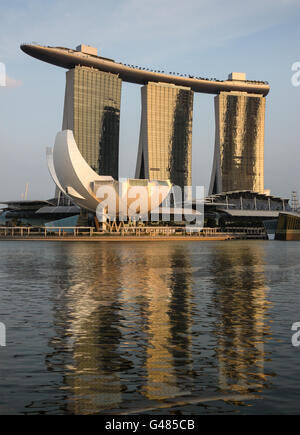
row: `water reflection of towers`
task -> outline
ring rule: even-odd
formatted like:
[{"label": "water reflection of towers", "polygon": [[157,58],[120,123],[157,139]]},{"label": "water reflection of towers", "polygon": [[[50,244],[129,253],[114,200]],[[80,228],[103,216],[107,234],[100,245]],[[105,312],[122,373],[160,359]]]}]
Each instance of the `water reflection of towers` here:
[{"label": "water reflection of towers", "polygon": [[145,365],[147,372],[147,381],[142,392],[150,399],[158,399],[180,395],[185,389],[190,389],[192,364],[191,322],[192,274],[188,256],[183,248],[173,249],[164,246],[164,259],[163,263],[153,256],[149,258],[149,266],[145,277],[148,306],[147,326],[148,334],[148,342]]},{"label": "water reflection of towers", "polygon": [[219,385],[222,390],[235,390],[242,392],[252,389],[260,390],[264,385],[266,378],[264,371],[265,354],[264,347],[265,336],[269,333],[265,318],[268,306],[268,302],[266,297],[267,289],[265,282],[264,267],[264,249],[257,244],[248,245],[229,245],[221,250],[215,250],[213,264],[215,271],[215,289],[213,298],[216,308],[217,318],[215,332],[217,339],[217,354],[219,370]]},{"label": "water reflection of towers", "polygon": [[138,400],[141,394],[152,400],[179,395],[184,388],[190,388],[191,352],[191,338],[190,334],[191,322],[190,309],[191,287],[191,272],[187,256],[182,248],[176,249],[165,246],[159,248],[159,255],[153,245],[142,245],[141,249],[116,246],[116,249],[83,249],[78,256],[78,245],[69,250],[69,262],[64,279],[61,283],[61,297],[56,298],[55,309],[55,325],[64,347],[68,349],[68,355],[64,356],[65,372],[64,381],[66,393],[68,397],[68,411],[74,413],[95,413],[101,409],[118,407],[128,398]]}]

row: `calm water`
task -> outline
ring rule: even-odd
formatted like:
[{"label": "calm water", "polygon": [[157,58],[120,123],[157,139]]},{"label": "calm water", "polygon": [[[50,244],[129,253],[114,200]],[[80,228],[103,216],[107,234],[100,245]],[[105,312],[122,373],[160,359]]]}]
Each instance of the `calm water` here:
[{"label": "calm water", "polygon": [[[179,414],[227,413],[300,413],[300,348],[291,346],[292,324],[300,320],[300,242],[235,241],[231,242],[150,242],[126,243],[0,242],[0,321],[7,327],[7,347],[0,347],[0,413],[75,413],[126,412],[133,409],[141,412]],[[220,396],[226,393],[255,394],[247,400],[221,401],[196,403],[198,397]],[[173,403],[169,409],[162,408],[167,403]]]}]

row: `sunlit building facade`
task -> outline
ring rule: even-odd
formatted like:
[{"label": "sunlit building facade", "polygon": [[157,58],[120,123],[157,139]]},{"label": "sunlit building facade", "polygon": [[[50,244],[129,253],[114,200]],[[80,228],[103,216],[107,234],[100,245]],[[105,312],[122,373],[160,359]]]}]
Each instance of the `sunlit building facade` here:
[{"label": "sunlit building facade", "polygon": [[240,190],[248,190],[260,193],[264,193],[264,131],[265,109],[265,99],[262,95],[256,94],[250,94],[243,92],[221,92],[215,98],[215,120],[216,126],[215,147],[215,151],[212,175],[210,187],[210,194],[224,192]]},{"label": "sunlit building facade", "polygon": [[142,85],[142,111],[139,144],[135,178],[166,181],[170,180],[172,184],[182,187],[191,185],[193,92],[215,94],[215,120],[216,124],[215,151],[209,194],[247,190],[264,194],[264,134],[265,98],[271,89],[267,81],[248,80],[244,72],[231,72],[225,80],[209,79],[192,75],[152,70],[140,66],[124,64],[107,57],[100,56],[96,48],[82,44],[75,49],[63,47],[53,47],[36,44],[21,44],[22,51],[35,58],[59,67],[68,69],[67,76],[63,129],[73,131],[75,140],[86,162],[99,174],[118,178],[118,164],[121,85],[122,81]]},{"label": "sunlit building facade", "polygon": [[141,88],[142,99],[142,108],[141,123],[138,155],[136,171],[136,178],[145,178],[151,180],[169,180],[174,184],[182,187],[191,185],[192,138],[193,92],[190,88],[178,86],[172,84],[156,83],[151,82]]},{"label": "sunlit building facade", "polygon": [[66,72],[66,85],[64,109],[63,124],[62,130],[72,130],[79,149],[86,162],[99,174],[104,175],[109,175],[118,180],[119,144],[119,135],[121,88],[122,81],[117,74],[100,71],[89,67],[75,66],[76,67]]}]

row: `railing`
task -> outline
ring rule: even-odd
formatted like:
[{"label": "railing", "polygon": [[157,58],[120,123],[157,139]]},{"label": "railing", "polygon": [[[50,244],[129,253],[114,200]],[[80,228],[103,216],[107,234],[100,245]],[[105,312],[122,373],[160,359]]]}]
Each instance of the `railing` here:
[{"label": "railing", "polygon": [[93,234],[94,228],[90,227],[0,227],[0,236],[11,237],[15,237],[44,236],[44,237],[51,236],[72,236],[87,235],[92,236]]},{"label": "railing", "polygon": [[265,229],[260,227],[243,227],[225,228],[223,229],[219,227],[213,228],[182,227],[162,226],[158,227],[152,226],[121,226],[114,231],[110,230],[106,231],[98,231],[93,227],[87,227],[84,226],[80,227],[0,227],[0,238],[11,238],[39,238],[43,237],[47,238],[56,237],[83,237],[120,236],[124,237],[129,236],[154,236],[174,236],[205,237],[219,237],[221,236],[231,238],[261,238],[266,237]]},{"label": "railing", "polygon": [[136,227],[124,227],[120,229],[117,233],[123,236],[133,234],[138,236],[142,235],[147,234],[151,236],[164,235],[170,235],[177,236],[175,235],[190,236],[213,236],[220,235],[222,229],[218,228],[213,228],[181,227],[147,227],[140,226]]},{"label": "railing", "polygon": [[247,239],[256,238],[263,239],[267,238],[267,234],[265,228],[263,227],[227,227],[222,230],[224,234],[228,234],[229,235],[233,238]]},{"label": "railing", "polygon": [[228,232],[232,233],[247,234],[264,234],[265,232],[265,228],[263,227],[227,227],[222,229],[222,231],[228,233]]},{"label": "railing", "polygon": [[174,236],[178,235],[185,236],[216,236],[222,234],[221,229],[219,228],[196,228],[164,226],[157,227],[143,226],[124,226],[115,231],[98,231],[93,227],[20,227],[14,226],[16,227],[0,227],[0,237],[60,237],[101,236],[128,236],[132,235],[137,236],[145,235],[154,236]]}]

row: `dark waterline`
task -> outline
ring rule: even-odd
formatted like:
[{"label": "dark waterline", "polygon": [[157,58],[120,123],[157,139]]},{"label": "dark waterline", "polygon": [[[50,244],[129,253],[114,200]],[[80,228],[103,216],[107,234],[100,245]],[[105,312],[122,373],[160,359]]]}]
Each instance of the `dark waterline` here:
[{"label": "dark waterline", "polygon": [[[152,409],[149,413],[189,414],[224,413],[300,413],[299,398],[300,379],[299,368],[300,347],[293,347],[291,325],[300,320],[300,242],[234,241],[221,242],[95,243],[29,242],[0,242],[0,321],[7,326],[7,347],[0,347],[0,413],[52,414],[57,413],[96,414],[101,412]],[[194,403],[200,398],[228,394],[254,395],[250,400],[221,401]],[[162,407],[171,400],[175,403],[166,410]]]}]

